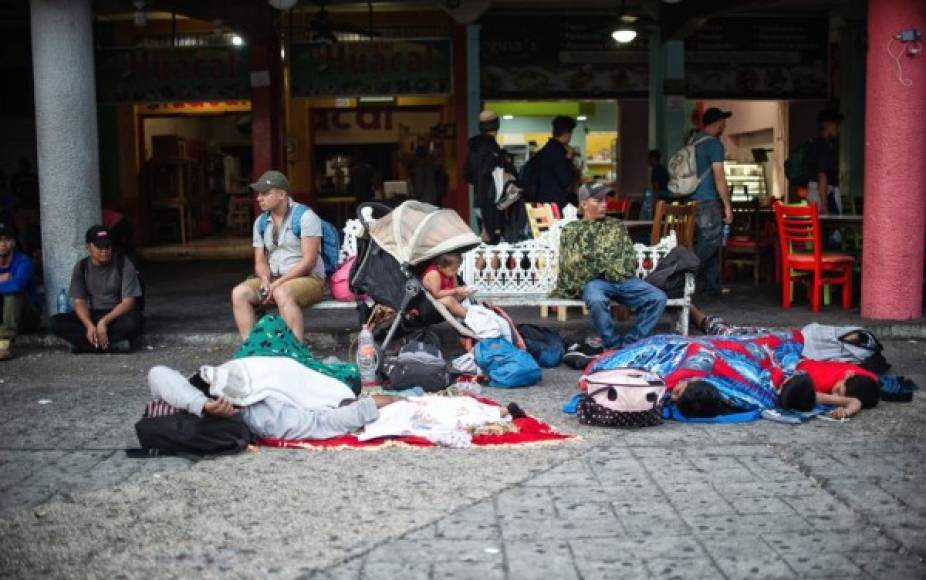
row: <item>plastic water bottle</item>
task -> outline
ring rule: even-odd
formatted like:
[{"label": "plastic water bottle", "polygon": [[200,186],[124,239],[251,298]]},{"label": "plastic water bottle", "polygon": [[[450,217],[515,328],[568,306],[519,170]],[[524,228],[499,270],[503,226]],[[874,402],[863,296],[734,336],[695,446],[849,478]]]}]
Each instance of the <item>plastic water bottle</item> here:
[{"label": "plastic water bottle", "polygon": [[57,313],[67,313],[71,312],[71,306],[69,298],[66,290],[63,287],[57,295]]},{"label": "plastic water bottle", "polygon": [[358,347],[356,357],[356,361],[360,374],[361,383],[362,387],[376,386],[380,383],[377,371],[379,364],[379,357],[372,332],[367,325],[363,325],[358,340]]},{"label": "plastic water bottle", "polygon": [[722,246],[726,246],[729,238],[730,232],[730,225],[728,224],[724,224],[722,228]]}]

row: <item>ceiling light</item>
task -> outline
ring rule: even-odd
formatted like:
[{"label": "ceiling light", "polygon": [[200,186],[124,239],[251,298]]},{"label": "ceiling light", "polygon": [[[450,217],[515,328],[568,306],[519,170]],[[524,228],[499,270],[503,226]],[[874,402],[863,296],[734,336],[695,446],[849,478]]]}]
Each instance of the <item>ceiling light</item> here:
[{"label": "ceiling light", "polygon": [[612,37],[617,43],[625,44],[633,41],[637,35],[636,31],[628,26],[622,25],[619,28],[612,32]]},{"label": "ceiling light", "polygon": [[502,117],[505,120],[513,120],[514,118],[514,116],[510,114],[507,114]]},{"label": "ceiling light", "polygon": [[280,52],[281,60],[284,60],[285,58],[285,48],[283,47],[282,46]]},{"label": "ceiling light", "polygon": [[577,118],[578,121],[585,121],[587,120],[587,116],[585,115],[581,115],[577,116]]},{"label": "ceiling light", "polygon": [[240,35],[234,34],[233,34],[231,38],[232,44],[235,46],[241,46],[244,44],[244,40]]}]

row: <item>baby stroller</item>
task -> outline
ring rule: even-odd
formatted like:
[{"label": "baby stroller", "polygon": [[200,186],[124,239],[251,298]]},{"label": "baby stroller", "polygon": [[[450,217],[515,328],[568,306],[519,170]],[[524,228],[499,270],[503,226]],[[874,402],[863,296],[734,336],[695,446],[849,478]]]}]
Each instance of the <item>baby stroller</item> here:
[{"label": "baby stroller", "polygon": [[[379,348],[382,354],[398,333],[405,335],[446,320],[462,337],[475,338],[471,330],[455,319],[445,306],[431,296],[421,285],[420,275],[429,262],[445,253],[463,253],[478,246],[482,242],[454,210],[442,209],[417,201],[406,201],[394,209],[375,202],[361,204],[357,209],[358,218],[364,226],[364,236],[358,240],[358,257],[350,271],[350,288],[357,295],[367,295],[378,305],[384,305],[395,312],[392,316],[372,328],[377,341],[386,330]],[[365,321],[371,311],[368,306],[361,309],[361,320]]]}]

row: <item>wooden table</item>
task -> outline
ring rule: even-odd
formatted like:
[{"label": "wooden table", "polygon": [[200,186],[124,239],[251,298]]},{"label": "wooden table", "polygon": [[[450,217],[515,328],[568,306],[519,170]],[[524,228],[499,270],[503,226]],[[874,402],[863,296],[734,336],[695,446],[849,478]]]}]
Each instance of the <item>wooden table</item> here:
[{"label": "wooden table", "polygon": [[628,229],[633,228],[651,227],[653,224],[653,220],[622,220],[624,224]]}]

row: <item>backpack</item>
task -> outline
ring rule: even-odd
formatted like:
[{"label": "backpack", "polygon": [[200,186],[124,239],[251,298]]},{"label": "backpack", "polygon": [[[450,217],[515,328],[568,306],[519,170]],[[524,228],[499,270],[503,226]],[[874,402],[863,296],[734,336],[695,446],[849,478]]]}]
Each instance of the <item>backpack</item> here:
[{"label": "backpack", "polygon": [[656,374],[641,370],[629,368],[617,368],[598,372],[586,376],[587,394],[581,398],[577,408],[578,422],[588,425],[608,427],[642,427],[655,426],[662,423],[662,401],[666,391],[666,386],[663,380]]},{"label": "backpack", "polygon": [[159,416],[145,416],[135,424],[136,433],[141,447],[146,450],[155,450],[159,452],[201,455],[212,455],[236,453],[246,448],[251,440],[251,433],[239,414],[228,418],[205,415],[200,417],[187,412],[179,411]]},{"label": "backpack", "polygon": [[490,377],[490,386],[498,388],[513,388],[530,386],[540,381],[542,377],[542,371],[535,360],[528,352],[520,350],[507,340],[501,337],[480,340],[474,350],[475,363]]},{"label": "backpack", "polygon": [[518,331],[522,336],[525,342],[527,350],[542,368],[553,368],[560,364],[565,353],[565,344],[563,339],[555,329],[530,324],[522,324],[517,326]]},{"label": "backpack", "polygon": [[451,384],[450,376],[447,365],[437,347],[420,341],[411,341],[401,347],[397,359],[386,371],[390,381],[390,390],[401,390],[419,386],[426,392],[434,392],[442,390]]},{"label": "backpack", "polygon": [[537,201],[539,194],[540,170],[540,164],[537,160],[536,155],[529,159],[522,167],[518,179],[517,184],[522,190],[521,196],[524,202],[532,203]]},{"label": "backpack", "polygon": [[788,157],[784,163],[784,171],[787,179],[792,186],[806,186],[811,179],[810,156],[810,152],[812,145],[812,140],[808,140],[790,152]]},{"label": "backpack", "polygon": [[[146,289],[143,276],[141,272],[133,262],[136,272],[137,279],[142,293],[141,296],[135,297],[135,305],[137,310],[143,313],[145,309],[146,303],[145,297]],[[114,258],[116,269],[120,279],[120,285],[122,278],[125,264],[128,259],[124,254],[118,253]],[[81,259],[79,267],[81,277],[86,287],[87,284],[87,277],[89,257]]]},{"label": "backpack", "polygon": [[[322,226],[322,240],[320,250],[324,262],[326,277],[331,275],[337,270],[340,260],[340,249],[341,241],[339,232],[332,224],[319,218]],[[293,203],[290,225],[292,231],[296,238],[301,238],[301,219],[309,207],[299,203]],[[263,238],[270,219],[270,211],[261,212],[258,221],[258,234]]]},{"label": "backpack", "polygon": [[669,191],[676,196],[685,196],[694,193],[702,180],[711,170],[710,166],[704,173],[699,175],[697,169],[697,162],[696,147],[711,137],[705,136],[695,141],[690,140],[688,144],[674,154],[668,161],[669,180],[668,187]]}]

